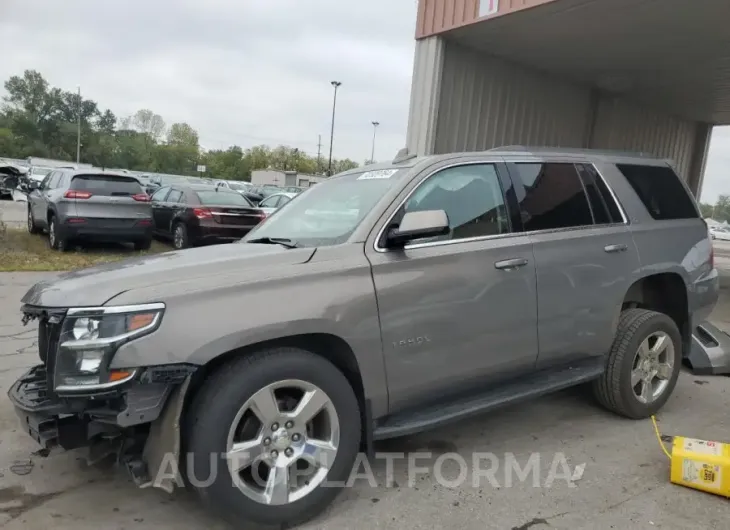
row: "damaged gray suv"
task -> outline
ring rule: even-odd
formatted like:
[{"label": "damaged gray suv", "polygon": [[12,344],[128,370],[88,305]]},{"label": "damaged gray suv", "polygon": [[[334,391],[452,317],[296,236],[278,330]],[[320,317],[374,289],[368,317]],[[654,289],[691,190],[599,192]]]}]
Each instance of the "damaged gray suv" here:
[{"label": "damaged gray suv", "polygon": [[708,316],[718,297],[719,284],[707,228],[690,193],[667,161],[627,154],[506,147],[486,152],[417,157],[402,153],[392,162],[346,172],[308,189],[235,244],[164,253],[69,273],[33,286],[21,301],[24,320],[38,320],[40,364],[21,377],[8,392],[26,430],[41,446],[113,451],[141,485],[192,487],[213,511],[239,523],[297,524],[316,516],[332,501],[349,476],[359,453],[372,454],[374,441],[407,435],[574,385],[590,383],[600,404],[629,419],[647,418],[668,401],[692,342],[692,329]]}]

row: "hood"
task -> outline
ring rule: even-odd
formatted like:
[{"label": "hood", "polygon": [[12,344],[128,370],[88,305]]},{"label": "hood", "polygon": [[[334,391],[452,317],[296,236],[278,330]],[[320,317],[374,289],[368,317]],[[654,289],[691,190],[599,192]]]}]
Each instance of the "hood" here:
[{"label": "hood", "polygon": [[37,283],[21,298],[23,304],[47,307],[74,307],[103,305],[115,297],[127,291],[182,281],[189,281],[199,277],[223,276],[248,270],[261,271],[280,266],[292,265],[307,262],[315,252],[314,248],[289,249],[276,245],[235,243],[175,251],[114,262],[63,274],[53,279]]}]

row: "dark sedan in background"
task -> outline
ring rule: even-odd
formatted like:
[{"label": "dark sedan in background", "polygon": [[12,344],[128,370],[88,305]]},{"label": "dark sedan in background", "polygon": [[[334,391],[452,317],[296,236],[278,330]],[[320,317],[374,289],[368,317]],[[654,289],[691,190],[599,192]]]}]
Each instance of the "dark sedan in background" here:
[{"label": "dark sedan in background", "polygon": [[151,200],[156,236],[173,241],[174,248],[179,249],[206,243],[219,243],[239,240],[264,219],[265,215],[241,194],[225,188],[206,185],[171,185],[162,187],[153,194]]}]

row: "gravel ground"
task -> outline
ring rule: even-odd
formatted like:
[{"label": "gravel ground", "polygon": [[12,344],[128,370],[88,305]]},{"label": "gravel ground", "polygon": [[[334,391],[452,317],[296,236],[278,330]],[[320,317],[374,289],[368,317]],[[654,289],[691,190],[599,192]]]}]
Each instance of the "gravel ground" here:
[{"label": "gravel ground", "polygon": [[[455,452],[471,463],[474,452],[492,452],[500,462],[494,483],[483,476],[475,486],[471,470],[465,483],[449,488],[439,477],[452,481],[459,475],[453,461],[418,476],[411,484],[401,462],[395,463],[394,484],[385,481],[385,460],[376,460],[372,466],[380,485],[370,486],[362,479],[340,496],[327,514],[303,528],[368,530],[383,528],[482,530],[486,528],[519,530],[645,528],[684,529],[692,527],[727,528],[730,506],[724,499],[669,484],[667,461],[659,448],[650,422],[631,422],[602,411],[580,391],[571,390],[525,404],[513,406],[467,422],[379,445],[377,450],[408,453],[427,451],[434,456]],[[170,495],[158,490],[137,490],[123,472],[86,466],[82,453],[73,452],[44,455],[18,426],[16,415],[4,396],[10,384],[26,368],[37,362],[35,326],[21,327],[17,302],[28,287],[48,273],[0,273],[0,528],[8,530],[59,529],[222,529],[227,527],[200,507],[195,498],[183,491]],[[664,433],[730,441],[730,379],[722,377],[699,377],[683,372],[674,395],[661,414],[660,425]],[[534,452],[540,454],[540,474],[533,474],[528,482],[508,484],[504,466],[509,452],[524,469]],[[711,320],[730,331],[730,299],[726,290]],[[565,456],[569,480],[559,476],[550,484],[550,467]],[[730,263],[730,245],[718,251],[718,260]]]}]

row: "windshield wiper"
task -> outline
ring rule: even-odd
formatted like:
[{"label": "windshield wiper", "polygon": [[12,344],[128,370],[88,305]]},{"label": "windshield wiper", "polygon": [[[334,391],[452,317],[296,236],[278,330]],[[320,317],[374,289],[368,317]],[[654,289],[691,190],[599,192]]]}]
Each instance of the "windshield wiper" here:
[{"label": "windshield wiper", "polygon": [[287,248],[298,248],[300,245],[296,242],[290,239],[286,238],[280,238],[262,237],[260,238],[256,238],[246,241],[246,243],[274,244],[278,244]]}]

